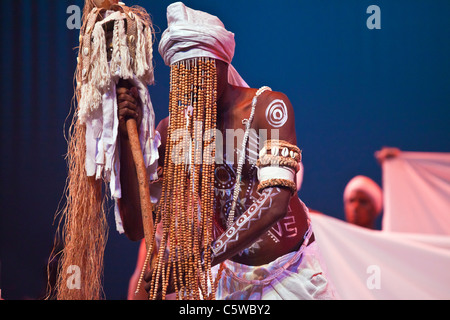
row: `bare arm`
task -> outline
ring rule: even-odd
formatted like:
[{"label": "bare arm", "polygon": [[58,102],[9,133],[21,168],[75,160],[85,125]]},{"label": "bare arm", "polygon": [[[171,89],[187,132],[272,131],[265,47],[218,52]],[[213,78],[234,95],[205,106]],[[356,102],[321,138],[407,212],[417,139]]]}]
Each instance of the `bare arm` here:
[{"label": "bare arm", "polygon": [[[285,217],[288,210],[289,202],[291,198],[292,194],[290,189],[282,187],[271,187],[263,190],[260,198],[241,216],[236,221],[224,234],[219,237],[213,245],[213,265],[218,264],[227,259],[231,259],[243,250],[250,246],[272,227],[276,223]],[[255,122],[257,129],[264,129],[268,130],[268,139],[272,139],[283,140],[295,145],[296,143],[295,128],[295,119],[292,107],[287,97],[280,93],[267,93],[262,95],[256,111]],[[270,114],[274,103],[280,103],[279,109],[275,105],[275,115]],[[283,120],[277,123],[272,117]],[[281,122],[282,126],[278,127]]]},{"label": "bare arm", "polygon": [[213,257],[212,264],[216,265],[227,259],[230,259],[249,246],[263,234],[271,228],[271,226],[281,219],[286,215],[288,205],[291,194],[289,190],[280,188],[267,188],[262,193],[260,198],[242,215],[235,222],[224,234],[217,239],[213,246]]}]

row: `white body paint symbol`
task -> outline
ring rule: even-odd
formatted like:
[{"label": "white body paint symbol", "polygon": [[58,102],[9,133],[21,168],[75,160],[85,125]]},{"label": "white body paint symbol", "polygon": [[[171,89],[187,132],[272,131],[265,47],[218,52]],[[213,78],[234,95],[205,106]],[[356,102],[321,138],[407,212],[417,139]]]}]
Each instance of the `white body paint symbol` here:
[{"label": "white body paint symbol", "polygon": [[279,128],[286,124],[286,123],[288,119],[288,111],[285,102],[282,100],[279,99],[275,100],[270,104],[266,110],[266,118],[268,122],[272,127]]}]

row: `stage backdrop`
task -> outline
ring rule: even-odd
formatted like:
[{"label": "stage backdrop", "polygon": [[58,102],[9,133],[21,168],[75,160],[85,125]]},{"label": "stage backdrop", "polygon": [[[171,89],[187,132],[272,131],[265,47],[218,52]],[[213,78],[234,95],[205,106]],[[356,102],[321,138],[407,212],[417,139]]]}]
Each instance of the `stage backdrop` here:
[{"label": "stage backdrop", "polygon": [[[450,2],[443,0],[398,1],[366,0],[333,1],[273,0],[220,1],[190,0],[185,2],[188,6],[209,12],[220,17],[228,29],[236,34],[236,54],[233,64],[251,87],[267,86],[287,94],[295,108],[299,146],[304,152],[305,177],[300,196],[308,206],[338,219],[343,219],[342,192],[347,182],[354,176],[360,174],[368,175],[381,184],[381,169],[372,154],[385,145],[398,147],[404,151],[450,152],[450,94],[450,41]],[[53,219],[62,195],[66,174],[64,135],[73,92],[73,74],[76,64],[78,32],[74,15],[83,4],[81,0],[3,0],[1,14],[1,81],[0,147],[1,153],[0,230],[1,290],[6,299],[35,299],[41,296],[45,286],[45,267],[55,230]],[[109,215],[112,227],[106,254],[105,275],[105,291],[107,299],[122,299],[126,297],[128,281],[134,268],[138,245],[117,234],[114,229],[113,215]],[[166,8],[170,1],[135,0],[124,2],[144,6],[152,15],[157,33],[155,47],[156,84],[150,90],[158,120],[167,116],[169,70],[162,62],[157,50],[161,34],[166,26]]]}]

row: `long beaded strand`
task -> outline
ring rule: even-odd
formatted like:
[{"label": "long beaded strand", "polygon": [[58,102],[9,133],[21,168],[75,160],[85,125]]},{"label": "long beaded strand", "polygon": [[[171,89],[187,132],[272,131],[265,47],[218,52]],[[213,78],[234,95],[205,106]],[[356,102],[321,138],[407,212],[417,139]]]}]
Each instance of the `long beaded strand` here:
[{"label": "long beaded strand", "polygon": [[[210,215],[208,215],[207,227],[209,232],[209,242],[206,255],[205,256],[206,261],[208,261],[207,269],[209,273],[208,275],[212,282],[212,275],[211,268],[212,270],[211,261],[211,252],[213,228],[214,204],[214,198],[215,162],[216,150],[215,145],[213,149],[212,160],[212,164],[210,179],[210,205]],[[213,95],[212,118],[212,123],[211,129],[215,131],[217,128],[217,71],[216,66],[214,61],[213,75],[211,77],[213,80]],[[212,287],[211,299],[215,299],[216,289],[216,283],[212,283]],[[211,143],[217,144],[216,143],[215,137]]]},{"label": "long beaded strand", "polygon": [[[200,258],[199,247],[199,238],[200,234],[199,231],[201,224],[198,213],[199,197],[200,193],[199,186],[201,170],[202,132],[198,126],[203,123],[202,114],[203,106],[199,106],[198,102],[199,82],[199,64],[198,59],[195,59],[194,64],[192,88],[193,88],[194,126],[194,140],[193,157],[194,163],[192,164],[192,179],[191,186],[192,184],[191,195],[192,193],[191,211],[193,218],[193,253],[194,255],[192,268],[193,266],[194,279],[198,279],[201,270],[198,263]],[[194,293],[196,299],[199,299],[199,291],[197,287]]]},{"label": "long beaded strand", "polygon": [[175,64],[172,68],[172,83],[176,85],[172,85],[172,102],[170,105],[170,113],[168,133],[168,137],[166,147],[165,167],[167,172],[163,172],[165,176],[163,181],[162,204],[160,207],[160,212],[163,225],[163,233],[161,241],[160,249],[158,253],[157,266],[153,273],[152,284],[153,291],[151,298],[155,300],[157,292],[157,285],[159,282],[159,273],[161,269],[164,253],[164,248],[166,244],[166,240],[169,235],[167,226],[170,225],[170,216],[166,213],[171,211],[168,205],[171,203],[168,200],[172,190],[174,174],[174,164],[171,151],[172,149],[172,142],[170,138],[176,125],[175,121],[178,95],[178,75],[179,66]]},{"label": "long beaded strand", "polygon": [[[213,299],[215,296],[215,289],[212,277],[211,266],[211,255],[212,233],[212,223],[214,212],[214,181],[215,161],[209,164],[210,165],[208,184],[208,206],[209,204],[207,219],[206,223],[207,227],[207,243],[205,257],[206,264],[207,276],[211,285],[211,294],[210,299]],[[211,73],[210,77],[211,107],[211,112],[209,116],[210,124],[208,127],[209,130],[216,130],[217,112],[217,101],[216,97],[217,85],[217,76],[216,71],[215,60],[213,60],[210,67]],[[215,160],[215,147],[212,156],[214,160]],[[215,143],[215,138],[211,143]]]},{"label": "long beaded strand", "polygon": [[[170,139],[166,143],[165,161],[164,168],[164,177],[162,187],[161,197],[160,204],[157,211],[157,218],[160,219],[164,218],[165,216],[164,212],[166,211],[166,201],[168,192],[169,180],[171,176],[170,173],[170,162],[168,156],[170,148]],[[159,249],[157,257],[156,267],[153,271],[152,276],[151,289],[149,293],[149,299],[155,299],[155,290],[156,276],[156,272],[159,266],[160,256],[160,251]],[[176,67],[175,65],[171,67],[171,83],[175,83],[175,77],[176,73],[175,71]],[[173,106],[171,102],[169,105],[169,115],[173,113]],[[168,136],[170,137],[171,133],[170,119],[169,121],[168,132]],[[160,250],[163,245],[163,241],[162,241],[165,236],[163,228],[163,234],[161,239]],[[172,101],[174,93],[172,92],[173,87],[172,86],[170,93],[170,97]]]}]

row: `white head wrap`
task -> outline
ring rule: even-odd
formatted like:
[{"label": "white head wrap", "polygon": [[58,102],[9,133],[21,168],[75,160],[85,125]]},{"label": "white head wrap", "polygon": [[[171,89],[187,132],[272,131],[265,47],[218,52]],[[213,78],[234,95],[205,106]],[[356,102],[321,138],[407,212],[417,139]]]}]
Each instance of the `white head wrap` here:
[{"label": "white head wrap", "polygon": [[375,206],[377,214],[379,214],[383,207],[383,195],[382,190],[376,182],[369,178],[365,176],[359,175],[350,180],[346,187],[344,191],[344,201],[349,198],[352,191],[356,190],[361,191],[367,194],[372,200]]},{"label": "white head wrap", "polygon": [[177,2],[168,6],[167,11],[168,28],[164,32],[161,39],[159,47],[159,51],[166,64],[170,65],[183,60],[200,57],[207,57],[220,60],[229,64],[229,75],[228,79],[230,84],[243,87],[248,87],[248,86],[231,64],[235,50],[235,45],[234,34],[226,30],[222,22],[217,17],[201,11],[195,10],[185,6],[182,2]]}]

